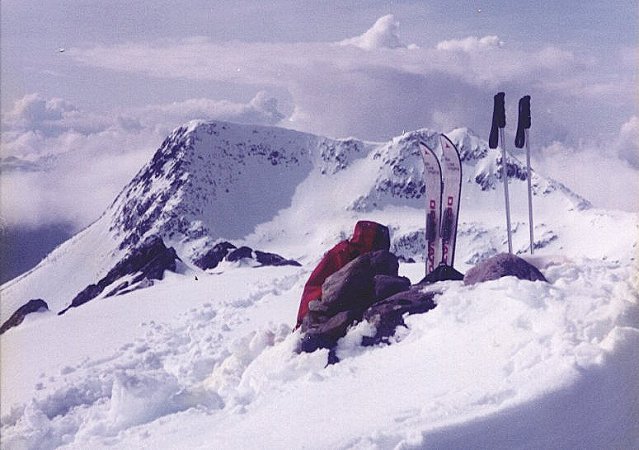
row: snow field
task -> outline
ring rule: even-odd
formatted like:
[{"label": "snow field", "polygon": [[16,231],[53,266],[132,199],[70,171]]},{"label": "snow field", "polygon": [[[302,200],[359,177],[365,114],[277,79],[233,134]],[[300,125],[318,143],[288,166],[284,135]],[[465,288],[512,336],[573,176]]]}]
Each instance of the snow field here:
[{"label": "snow field", "polygon": [[[96,340],[107,335],[99,329],[109,321],[109,309],[117,310],[126,301],[135,320],[139,321],[136,334],[121,337],[115,353],[90,356],[94,342],[75,343],[86,351],[84,358],[78,351],[65,361],[31,361],[31,369],[42,374],[34,389],[24,385],[12,411],[2,416],[3,448],[98,448],[112,446],[127,448],[452,448],[482,442],[491,448],[574,447],[572,443],[617,443],[616,449],[638,441],[636,422],[639,386],[636,379],[639,309],[632,267],[603,261],[581,259],[577,262],[551,265],[544,269],[550,284],[506,278],[469,287],[457,282],[445,282],[435,310],[406,318],[408,328],[399,330],[393,345],[368,348],[358,346],[362,336],[372,331],[366,322],[354,328],[338,345],[339,364],[325,368],[327,351],[296,355],[297,333],[290,333],[306,271],[298,268],[244,268],[200,275],[200,281],[187,284],[179,274],[153,287],[94,305],[104,309],[94,322]],[[22,351],[37,353],[39,343],[20,340],[21,330],[17,329],[2,342],[3,351],[19,344]],[[64,343],[54,320],[39,320],[39,327],[50,328],[51,347]],[[421,271],[421,264],[403,264],[402,272]],[[187,312],[178,313],[184,301],[192,301]],[[481,424],[489,423],[494,433],[487,436]],[[587,420],[592,428],[584,431],[581,420]],[[554,434],[538,426],[541,420]],[[575,438],[576,427],[585,436]],[[606,414],[596,412],[604,404]]]}]

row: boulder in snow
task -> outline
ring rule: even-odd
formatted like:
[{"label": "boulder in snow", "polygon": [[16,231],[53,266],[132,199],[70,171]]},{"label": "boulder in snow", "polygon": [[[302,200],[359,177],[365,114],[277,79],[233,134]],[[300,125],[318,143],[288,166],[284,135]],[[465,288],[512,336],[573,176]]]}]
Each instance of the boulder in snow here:
[{"label": "boulder in snow", "polygon": [[464,285],[470,285],[485,281],[494,280],[507,276],[514,276],[520,279],[534,281],[547,281],[541,272],[535,267],[520,257],[506,253],[501,253],[486,260],[478,264],[467,272],[464,278]]},{"label": "boulder in snow", "polygon": [[341,269],[328,277],[322,286],[322,300],[308,309],[319,311],[331,316],[338,312],[348,310],[358,310],[362,312],[375,302],[374,277],[378,275],[397,276],[399,264],[396,256],[387,251],[382,250],[364,254],[350,262]]},{"label": "boulder in snow", "polygon": [[422,285],[426,284],[430,284],[441,281],[450,281],[448,280],[460,281],[464,279],[464,275],[452,267],[444,264],[440,264],[440,265],[422,279],[418,284]]}]

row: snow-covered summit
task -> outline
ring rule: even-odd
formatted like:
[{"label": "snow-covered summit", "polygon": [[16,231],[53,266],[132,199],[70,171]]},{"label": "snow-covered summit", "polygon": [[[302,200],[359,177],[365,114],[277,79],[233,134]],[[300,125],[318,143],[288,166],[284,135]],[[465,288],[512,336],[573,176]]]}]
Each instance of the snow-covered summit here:
[{"label": "snow-covered summit", "polygon": [[[350,209],[363,211],[378,208],[385,204],[409,203],[422,197],[424,192],[423,169],[418,147],[420,140],[437,147],[437,132],[426,129],[410,132],[381,144],[366,143],[354,139],[336,140],[279,128],[214,122],[192,121],[178,128],[169,135],[151,160],[122,191],[106,213],[111,222],[109,226],[123,249],[133,246],[150,234],[162,236],[166,240],[179,244],[246,237],[257,225],[268,221],[290,205],[298,185],[308,178],[311,172],[329,177],[346,170],[356,161],[367,167],[363,172],[354,170],[349,178],[356,178],[362,193],[351,201]],[[480,186],[482,190],[495,189],[501,177],[501,156],[467,129],[459,129],[449,133],[459,148],[468,173],[467,180]],[[559,190],[580,208],[588,203],[559,184],[534,174],[534,188],[539,196]],[[526,168],[517,160],[511,159],[508,176],[521,180],[526,180]]]},{"label": "snow-covered summit", "polygon": [[[2,320],[32,298],[45,298],[53,311],[63,310],[78,292],[101,279],[119,262],[147,238],[158,236],[188,265],[219,240],[246,241],[255,248],[281,252],[278,246],[298,245],[288,257],[311,262],[331,243],[347,235],[354,221],[361,217],[374,218],[395,228],[412,230],[395,233],[393,250],[408,258],[420,257],[422,244],[419,231],[421,202],[424,192],[423,165],[417,144],[421,140],[436,148],[438,139],[436,131],[425,129],[409,132],[384,143],[374,143],[350,139],[337,140],[282,128],[217,122],[192,121],[175,129],[165,140],[152,158],[125,187],[98,221],[53,252],[32,271],[2,286]],[[466,128],[450,132],[464,160],[464,181],[460,232],[463,240],[467,220],[482,211],[499,209],[502,201],[495,188],[500,180],[501,156]],[[536,196],[562,210],[581,209],[588,203],[562,185],[534,174],[533,182]],[[525,172],[522,164],[512,158],[508,173],[520,188],[524,186]],[[470,263],[496,250],[494,243],[484,250],[475,250],[465,259]],[[400,217],[387,212],[396,207],[409,207],[413,211]],[[545,241],[553,240],[556,233],[545,230]]]}]

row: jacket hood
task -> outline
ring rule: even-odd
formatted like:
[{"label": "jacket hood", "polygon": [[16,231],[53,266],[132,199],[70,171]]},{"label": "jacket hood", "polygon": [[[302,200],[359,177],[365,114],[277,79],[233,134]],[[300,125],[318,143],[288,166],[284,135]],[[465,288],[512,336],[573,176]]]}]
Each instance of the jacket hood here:
[{"label": "jacket hood", "polygon": [[385,226],[372,221],[358,221],[355,226],[353,236],[350,241],[352,245],[356,246],[361,253],[380,250],[384,250],[388,251],[390,247],[390,236],[389,229]]}]

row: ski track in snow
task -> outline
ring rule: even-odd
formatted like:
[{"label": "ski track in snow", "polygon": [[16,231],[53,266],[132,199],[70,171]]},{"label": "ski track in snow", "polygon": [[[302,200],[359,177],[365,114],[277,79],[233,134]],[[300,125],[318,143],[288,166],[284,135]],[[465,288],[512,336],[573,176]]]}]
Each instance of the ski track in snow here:
[{"label": "ski track in snow", "polygon": [[[339,344],[340,364],[326,367],[326,351],[296,355],[297,336],[289,326],[306,272],[299,269],[276,270],[265,268],[243,270],[273,271],[272,282],[261,280],[252,285],[246,294],[216,302],[215,296],[168,322],[145,321],[141,325],[143,335],[123,345],[109,357],[83,360],[61,367],[58,374],[43,374],[33,399],[17,406],[2,418],[3,448],[175,448],[174,444],[184,448],[457,448],[473,443],[485,443],[487,448],[540,448],[548,443],[535,430],[542,422],[565,438],[578,431],[583,435],[562,444],[586,444],[589,449],[618,433],[618,445],[637,442],[636,418],[639,387],[636,379],[639,312],[631,266],[585,259],[575,263],[549,266],[545,271],[550,283],[534,283],[507,278],[470,287],[448,281],[434,311],[407,318],[408,329],[400,329],[393,345],[365,349],[358,346],[362,336],[370,331],[365,323],[352,330]],[[596,413],[600,401],[606,402],[617,420],[627,417],[626,427]],[[207,275],[202,286],[208,290],[227,273]],[[590,427],[586,431],[577,419],[586,419]],[[308,423],[314,408],[319,415]],[[623,383],[626,392],[619,392],[618,383]],[[483,433],[488,425],[494,434]],[[336,425],[348,420],[347,428]]]}]

